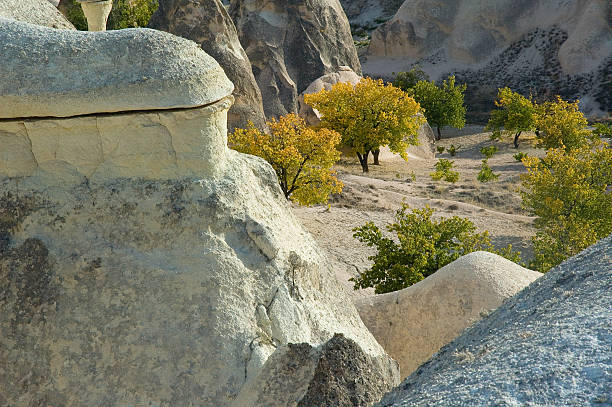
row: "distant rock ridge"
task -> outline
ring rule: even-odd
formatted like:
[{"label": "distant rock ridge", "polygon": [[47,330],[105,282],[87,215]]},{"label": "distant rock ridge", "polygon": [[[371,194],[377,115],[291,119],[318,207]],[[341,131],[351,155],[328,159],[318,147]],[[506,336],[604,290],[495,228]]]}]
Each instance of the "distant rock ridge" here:
[{"label": "distant rock ridge", "polygon": [[499,0],[487,2],[476,0],[455,0],[440,4],[427,0],[406,0],[393,18],[373,33],[364,72],[388,77],[394,72],[409,70],[411,66],[418,65],[434,79],[440,79],[451,73],[456,73],[459,80],[468,82],[467,104],[474,110],[484,113],[490,110],[498,87],[508,86],[525,94],[531,93],[543,98],[558,94],[567,99],[582,99],[581,109],[592,116],[609,116],[612,109],[612,96],[608,89],[612,79],[611,63],[612,55],[612,4],[604,0],[578,0],[570,2],[563,0]]},{"label": "distant rock ridge", "polygon": [[377,406],[416,407],[421,406],[514,405],[609,405],[612,401],[611,387],[612,309],[612,236],[609,236],[548,272],[443,348],[395,389],[384,397]]},{"label": "distant rock ridge", "polygon": [[361,74],[361,68],[351,35],[349,23],[338,0],[292,0],[288,2],[284,0],[237,0],[231,2],[230,13],[235,23],[241,43],[251,62],[254,75],[262,94],[265,114],[268,118],[281,116],[290,113],[298,113],[298,96],[316,79],[326,74],[337,71],[340,66],[349,66],[356,74]]}]

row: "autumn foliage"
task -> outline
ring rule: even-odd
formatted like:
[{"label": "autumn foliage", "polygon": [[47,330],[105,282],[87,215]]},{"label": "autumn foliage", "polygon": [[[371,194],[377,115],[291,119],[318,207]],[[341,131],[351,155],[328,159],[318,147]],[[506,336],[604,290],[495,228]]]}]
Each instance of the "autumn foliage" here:
[{"label": "autumn foliage", "polygon": [[270,132],[265,134],[250,123],[247,129],[236,129],[229,137],[230,146],[237,151],[261,157],[271,164],[277,174],[282,191],[287,199],[291,199],[303,205],[309,205],[326,202],[329,194],[342,192],[342,184],[335,176],[335,172],[331,169],[340,157],[340,152],[335,148],[341,142],[341,136],[337,132],[325,128],[315,129],[308,127],[303,120],[294,114],[289,114],[278,119],[267,122]]},{"label": "autumn foliage", "polygon": [[304,100],[321,114],[321,126],[337,132],[342,135],[342,143],[352,148],[357,155],[364,172],[368,171],[368,154],[387,145],[391,151],[400,154],[405,160],[407,157],[405,151],[409,145],[417,145],[417,131],[424,122],[424,118],[416,115],[420,112],[420,105],[404,91],[389,84],[384,84],[382,80],[376,80],[369,78],[364,78],[354,86],[349,83],[337,83],[329,90],[324,89],[315,94],[305,95]]},{"label": "autumn foliage", "polygon": [[531,131],[535,130],[536,126],[536,106],[531,98],[527,98],[513,91],[509,87],[499,89],[495,105],[498,109],[492,111],[490,119],[485,129],[493,131],[491,138],[499,140],[504,133],[509,133],[514,135],[514,147],[518,149],[519,143],[519,138],[522,132]]}]

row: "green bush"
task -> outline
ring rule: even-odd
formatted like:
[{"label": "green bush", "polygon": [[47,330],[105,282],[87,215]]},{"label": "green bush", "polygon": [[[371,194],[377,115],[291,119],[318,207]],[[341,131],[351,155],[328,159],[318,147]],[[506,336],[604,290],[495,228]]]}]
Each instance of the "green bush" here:
[{"label": "green bush", "polygon": [[519,261],[520,253],[512,251],[511,245],[499,251],[491,244],[488,232],[476,233],[476,228],[470,220],[458,217],[442,218],[438,221],[431,219],[435,211],[428,207],[409,211],[409,206],[405,204],[395,213],[395,222],[385,226],[387,231],[393,234],[393,238],[383,236],[383,232],[371,222],[354,229],[354,237],[370,247],[376,247],[378,253],[368,258],[374,262],[372,268],[351,279],[355,289],[374,287],[377,294],[400,290],[418,282],[460,257],[473,251],[484,250],[499,254],[515,262]]},{"label": "green bush", "polygon": [[497,154],[498,149],[497,147],[492,145],[493,146],[482,147],[480,150],[481,154],[485,156],[487,160],[488,159],[491,158],[496,152]]},{"label": "green bush", "polygon": [[528,157],[527,153],[520,152],[515,154],[514,153],[513,157],[516,161],[521,162],[524,158]]},{"label": "green bush", "polygon": [[461,146],[455,147],[452,143],[451,145],[448,149],[448,151],[451,156],[455,156],[457,151]]},{"label": "green bush", "polygon": [[489,166],[488,163],[488,158],[487,160],[486,158],[482,160],[481,169],[479,172],[477,177],[478,181],[483,182],[487,182],[496,180],[500,177],[499,176],[498,174],[494,174],[492,170]]},{"label": "green bush", "polygon": [[438,153],[441,154],[445,151],[445,147],[443,146],[437,146],[436,148]]},{"label": "green bush", "polygon": [[439,159],[435,166],[436,171],[431,173],[430,175],[433,180],[439,180],[443,179],[448,182],[452,182],[453,183],[458,181],[459,177],[459,173],[455,171],[451,171],[454,163],[455,162],[444,159]]},{"label": "green bush", "polygon": [[592,133],[596,136],[598,137],[605,138],[612,138],[612,126],[604,124],[605,123],[596,123],[594,126],[595,128]]}]

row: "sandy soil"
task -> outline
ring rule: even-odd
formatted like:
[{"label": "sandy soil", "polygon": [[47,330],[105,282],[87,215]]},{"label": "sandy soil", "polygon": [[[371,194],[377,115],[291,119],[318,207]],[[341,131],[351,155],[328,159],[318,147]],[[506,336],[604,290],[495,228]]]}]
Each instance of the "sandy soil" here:
[{"label": "sandy soil", "polygon": [[[457,216],[469,218],[480,231],[488,230],[495,245],[500,247],[509,244],[521,252],[524,261],[530,259],[533,254],[530,239],[535,232],[532,223],[534,218],[521,208],[521,200],[517,190],[519,183],[519,174],[524,171],[523,165],[511,156],[519,151],[538,157],[542,152],[532,147],[532,135],[527,135],[518,150],[513,148],[510,139],[503,142],[490,142],[488,133],[483,133],[482,126],[467,126],[462,131],[443,129],[443,139],[436,144],[447,148],[452,145],[459,149],[453,158],[446,151],[433,159],[410,158],[407,162],[397,156],[381,156],[381,166],[370,165],[370,172],[364,175],[356,158],[344,156],[336,167],[340,178],[345,185],[342,194],[331,197],[329,206],[300,207],[294,204],[294,212],[327,253],[334,268],[337,277],[345,286],[352,296],[373,295],[373,289],[354,291],[350,278],[368,269],[372,263],[367,259],[374,251],[352,237],[352,229],[371,221],[381,227],[393,220],[394,213],[404,202],[413,207],[422,207],[428,205],[436,210],[436,216]],[[480,152],[480,147],[495,144],[500,150],[489,162],[490,167],[500,176],[497,181],[482,183],[476,179],[483,157]],[[433,181],[430,176],[439,157],[454,160],[454,169],[460,173],[460,180],[454,184],[443,181]]]}]

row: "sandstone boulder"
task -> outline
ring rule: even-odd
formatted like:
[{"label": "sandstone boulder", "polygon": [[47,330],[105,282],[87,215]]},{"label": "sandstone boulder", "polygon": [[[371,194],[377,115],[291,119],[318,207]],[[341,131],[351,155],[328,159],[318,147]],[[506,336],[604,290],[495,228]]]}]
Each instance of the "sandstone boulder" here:
[{"label": "sandstone boulder", "polygon": [[612,284],[612,237],[608,237],[558,266],[503,304],[495,311],[442,349],[382,400],[378,406],[412,406],[521,405],[610,405],[610,387],[612,376],[610,365],[612,302],[610,291]]},{"label": "sandstone boulder", "polygon": [[455,0],[433,5],[430,0],[406,0],[393,18],[373,33],[364,72],[389,76],[393,72],[409,69],[411,65],[417,64],[434,79],[444,78],[450,73],[456,73],[457,79],[468,83],[467,101],[473,111],[489,111],[498,87],[508,86],[525,94],[532,92],[544,97],[558,94],[569,99],[584,98],[580,108],[593,114],[605,114],[612,109],[612,98],[609,91],[610,72],[609,67],[612,62],[612,27],[610,20],[612,5],[609,1],[595,0],[580,0],[569,2],[562,0],[498,0],[485,2],[478,0]]},{"label": "sandstone boulder", "polygon": [[[1,19],[0,24],[0,49],[14,52],[13,66],[20,67],[32,62],[46,81],[8,100],[0,87],[0,107],[15,115],[14,106],[27,106],[27,101],[54,100],[77,103],[107,92],[116,98],[102,104],[64,105],[62,110],[95,109],[126,100],[125,84],[134,73],[151,75],[152,83],[139,84],[132,103],[147,109],[145,95],[192,108],[90,114],[63,118],[10,117],[0,121],[0,333],[0,405],[23,406],[185,405],[232,406],[245,390],[254,401],[264,396],[252,390],[268,359],[292,342],[318,348],[339,332],[350,340],[350,352],[341,353],[333,361],[352,363],[344,357],[360,355],[359,373],[370,364],[377,377],[363,376],[364,388],[381,392],[400,381],[397,367],[371,335],[335,277],[325,257],[293,215],[270,165],[258,158],[228,150],[226,122],[233,87],[217,63],[195,44],[165,33],[144,29],[56,36],[59,31]],[[81,81],[99,75],[102,68],[114,67],[110,88],[82,86],[76,96],[64,96],[65,81],[52,82],[58,64],[83,75]],[[82,67],[72,53],[88,56],[93,44],[103,45],[113,59],[91,58]],[[44,43],[59,53],[17,53],[11,44],[35,50]],[[199,77],[185,84],[178,71],[182,68]],[[333,388],[353,394],[347,379]],[[315,378],[329,376],[318,362]],[[161,57],[152,62],[145,52]],[[174,69],[157,71],[166,65]],[[52,48],[54,38],[61,44]]]},{"label": "sandstone boulder", "polygon": [[395,292],[356,299],[356,304],[363,321],[386,351],[399,363],[402,377],[408,376],[442,347],[458,336],[463,330],[542,275],[524,268],[498,255],[487,252],[475,252],[464,256],[447,265],[432,275],[411,287]]},{"label": "sandstone boulder", "polygon": [[[145,29],[131,29],[93,33],[49,29],[0,18],[0,52],[4,61],[0,66],[0,118],[27,117],[63,117],[106,112],[194,107],[206,105],[217,101],[231,93],[234,88],[217,62],[200,49],[197,44],[160,31]],[[41,72],[41,61],[45,61],[45,69]]]},{"label": "sandstone boulder", "polygon": [[358,74],[362,73],[356,50],[351,35],[348,21],[338,0],[293,0],[288,2],[284,0],[237,0],[231,2],[230,13],[236,25],[240,41],[251,61],[254,75],[262,94],[266,117],[275,117],[290,113],[298,113],[298,97],[313,81],[322,76],[337,71],[340,66],[348,66]]},{"label": "sandstone boulder", "polygon": [[[58,29],[62,29],[75,30],[74,26],[61,14],[53,4],[46,0],[0,0],[0,18],[5,18]],[[3,61],[6,60],[3,53]]]},{"label": "sandstone boulder", "polygon": [[221,66],[235,87],[234,93],[235,101],[228,114],[228,126],[231,130],[236,127],[243,128],[247,126],[247,122],[252,121],[258,128],[263,128],[265,124],[261,94],[252,72],[251,64],[239,41],[236,29],[226,9],[220,0],[211,0],[204,2],[194,2],[190,0],[161,0],[158,8],[150,20],[149,27],[165,31],[194,41],[201,46],[203,50],[214,58]]}]

